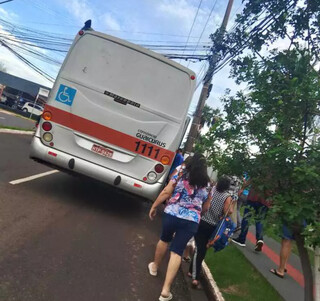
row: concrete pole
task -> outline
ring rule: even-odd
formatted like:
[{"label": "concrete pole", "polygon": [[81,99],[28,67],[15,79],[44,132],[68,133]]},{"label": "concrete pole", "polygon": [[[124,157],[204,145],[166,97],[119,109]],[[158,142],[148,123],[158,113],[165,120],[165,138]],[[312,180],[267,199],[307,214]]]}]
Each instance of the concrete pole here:
[{"label": "concrete pole", "polygon": [[[185,153],[191,153],[193,149],[195,141],[198,135],[202,112],[206,101],[208,97],[208,93],[209,87],[211,83],[213,74],[218,58],[217,54],[213,53],[211,58],[209,62],[209,67],[206,76],[205,75],[204,83],[199,99],[192,123],[186,143],[185,148]],[[229,0],[222,24],[220,29],[222,35],[226,29],[229,18],[234,0]]]}]

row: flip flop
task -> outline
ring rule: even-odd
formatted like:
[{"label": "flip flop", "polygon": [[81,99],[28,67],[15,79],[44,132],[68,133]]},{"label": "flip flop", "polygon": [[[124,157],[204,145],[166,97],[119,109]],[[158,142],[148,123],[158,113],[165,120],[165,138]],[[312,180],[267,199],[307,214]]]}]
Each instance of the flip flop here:
[{"label": "flip flop", "polygon": [[169,295],[170,296],[165,297],[161,295],[160,294],[159,301],[167,301],[172,300],[173,296],[171,292]]},{"label": "flip flop", "polygon": [[282,279],[284,278],[284,275],[279,274],[276,269],[272,269],[269,271],[278,277]]}]

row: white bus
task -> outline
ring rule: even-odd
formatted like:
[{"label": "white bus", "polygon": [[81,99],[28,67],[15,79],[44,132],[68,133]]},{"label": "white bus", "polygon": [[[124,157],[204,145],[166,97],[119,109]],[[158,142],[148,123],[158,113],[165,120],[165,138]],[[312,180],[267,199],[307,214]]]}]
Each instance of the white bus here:
[{"label": "white bus", "polygon": [[91,21],[87,21],[85,26],[77,35],[66,57],[51,91],[38,128],[32,142],[30,157],[35,160],[62,170],[70,171],[88,176],[149,199],[154,200],[163,186],[177,149],[186,130],[188,120],[187,113],[195,87],[195,76],[193,72],[179,64],[144,48],[120,39],[92,30]]}]

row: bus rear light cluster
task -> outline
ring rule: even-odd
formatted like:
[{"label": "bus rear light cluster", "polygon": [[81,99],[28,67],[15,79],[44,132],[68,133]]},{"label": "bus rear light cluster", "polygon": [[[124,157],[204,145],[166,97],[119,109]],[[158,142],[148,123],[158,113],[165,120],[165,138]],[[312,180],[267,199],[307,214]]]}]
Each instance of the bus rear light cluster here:
[{"label": "bus rear light cluster", "polygon": [[[50,122],[46,121],[42,123],[42,128],[45,132],[42,137],[44,141],[49,142],[51,142],[53,140],[53,136],[49,131],[53,130],[52,129],[52,124]],[[45,120],[48,120],[44,118],[46,117],[45,116],[50,118],[49,121],[51,118],[51,112],[50,115],[47,114],[42,116]],[[47,113],[49,112],[44,112]],[[50,144],[51,146],[51,143]],[[53,143],[52,144],[53,146]]]},{"label": "bus rear light cluster", "polygon": [[158,173],[162,173],[164,170],[164,166],[161,164],[157,164],[154,169],[156,169],[154,170]]},{"label": "bus rear light cluster", "polygon": [[48,132],[46,132],[45,134],[44,132],[43,139],[47,142],[51,142],[53,138],[52,134]]},{"label": "bus rear light cluster", "polygon": [[52,124],[49,122],[46,122],[42,123],[42,129],[45,131],[50,131],[52,128]]},{"label": "bus rear light cluster", "polygon": [[156,180],[157,176],[158,175],[154,172],[152,171],[150,172],[149,172],[147,176],[148,180],[152,181]]},{"label": "bus rear light cluster", "polygon": [[48,121],[51,120],[52,116],[51,112],[47,111],[45,111],[42,113],[42,117],[43,119]]},{"label": "bus rear light cluster", "polygon": [[161,163],[164,165],[168,165],[170,162],[170,158],[167,156],[165,155],[161,157]]}]

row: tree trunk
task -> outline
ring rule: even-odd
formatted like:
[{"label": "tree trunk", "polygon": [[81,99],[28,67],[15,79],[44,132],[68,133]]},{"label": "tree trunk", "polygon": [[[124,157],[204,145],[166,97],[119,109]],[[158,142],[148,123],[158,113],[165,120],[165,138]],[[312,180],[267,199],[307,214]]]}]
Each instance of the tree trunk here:
[{"label": "tree trunk", "polygon": [[313,275],[310,261],[307,250],[305,246],[305,243],[304,238],[301,234],[301,227],[298,228],[300,229],[294,229],[294,234],[299,253],[303,272],[305,285],[304,290],[304,300],[307,301],[314,301],[313,286]]}]

